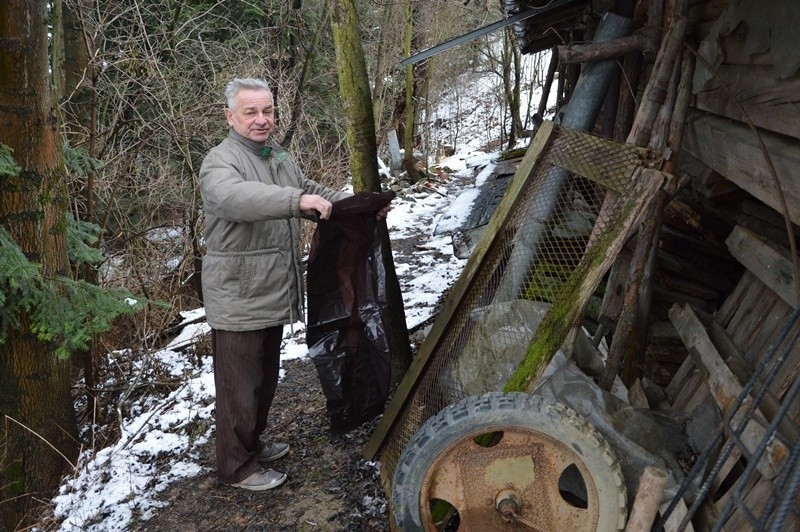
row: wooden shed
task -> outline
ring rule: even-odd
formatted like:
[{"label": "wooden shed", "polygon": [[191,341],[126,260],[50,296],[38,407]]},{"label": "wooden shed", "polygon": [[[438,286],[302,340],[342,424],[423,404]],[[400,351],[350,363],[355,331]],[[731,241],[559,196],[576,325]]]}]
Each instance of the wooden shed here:
[{"label": "wooden shed", "polygon": [[[406,523],[429,519],[443,497],[453,497],[447,519],[462,510],[466,517],[549,529],[559,511],[589,528],[640,530],[793,530],[800,527],[800,345],[800,270],[796,236],[800,213],[800,73],[800,51],[791,32],[800,25],[800,3],[795,0],[501,0],[522,52],[552,51],[544,93],[556,92],[556,108],[538,108],[544,120],[511,182],[368,445],[365,456],[381,455],[382,477],[392,496],[393,516]],[[582,445],[554,427],[545,439],[533,434],[534,421],[503,444],[503,433],[519,427],[488,420],[493,409],[517,412],[509,403],[540,393],[537,383],[559,350],[574,362],[585,389],[601,402],[620,378],[628,391],[625,408],[682,423],[693,452],[667,465],[678,484],[664,493],[664,474],[638,463],[626,471],[613,459],[594,473],[626,479],[618,502],[581,499],[585,506],[559,507],[564,473],[553,467],[559,490],[542,497],[550,456],[568,456]],[[514,484],[513,470],[532,461],[544,473]],[[471,425],[457,421],[472,417],[485,425],[487,445],[480,445]],[[625,432],[611,423],[605,429],[586,426],[582,434],[595,430],[607,440]],[[602,527],[580,508],[614,514]],[[496,476],[477,475],[478,454]],[[584,400],[584,419],[602,409]],[[538,464],[529,447],[547,447]],[[524,403],[539,414],[551,407]],[[630,483],[630,470],[644,474]]]},{"label": "wooden shed", "polygon": [[[677,186],[655,203],[605,278],[600,311],[590,318],[598,322],[594,345],[604,336],[611,344],[606,374],[619,373],[631,391],[631,401],[644,408],[663,409],[692,418],[711,400],[723,420],[710,430],[708,448],[687,467],[687,481],[676,497],[661,506],[662,520],[655,523],[668,529],[783,530],[798,529],[798,449],[800,346],[797,229],[800,218],[800,50],[795,29],[800,27],[800,2],[793,0],[641,0],[635,1],[567,2],[544,17],[532,16],[514,27],[519,46],[527,53],[551,48],[559,105],[569,105],[570,89],[584,64],[611,57],[621,65],[592,133],[660,151],[665,161],[660,167],[675,177]],[[599,16],[607,10],[636,20],[632,35],[614,41],[589,44]],[[545,9],[553,2],[504,1],[503,6],[509,14],[534,7]],[[683,496],[696,488],[697,500],[688,507]],[[647,387],[665,389],[666,397],[662,400]],[[552,36],[557,34],[563,43],[552,45]]]}]

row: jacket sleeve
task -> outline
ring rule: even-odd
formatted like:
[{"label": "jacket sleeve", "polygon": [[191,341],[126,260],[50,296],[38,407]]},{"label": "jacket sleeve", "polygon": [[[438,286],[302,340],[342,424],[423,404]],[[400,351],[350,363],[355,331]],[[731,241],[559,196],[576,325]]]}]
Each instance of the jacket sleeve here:
[{"label": "jacket sleeve", "polygon": [[235,222],[250,222],[274,219],[286,219],[300,216],[299,199],[304,192],[301,188],[282,186],[243,179],[240,172],[232,162],[212,151],[204,160],[200,170],[200,188],[205,210],[222,219]]},{"label": "jacket sleeve", "polygon": [[350,193],[337,191],[310,179],[304,177],[304,181],[303,194],[314,194],[319,195],[332,202],[342,199],[351,195]]}]

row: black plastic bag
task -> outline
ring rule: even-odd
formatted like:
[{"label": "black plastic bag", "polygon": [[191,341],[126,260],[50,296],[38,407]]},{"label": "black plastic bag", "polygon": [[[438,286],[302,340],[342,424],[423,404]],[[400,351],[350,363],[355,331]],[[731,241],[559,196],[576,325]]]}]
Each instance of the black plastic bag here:
[{"label": "black plastic bag", "polygon": [[395,197],[394,192],[377,193],[368,191],[334,202],[330,220],[320,220],[313,236],[307,271],[308,325],[306,334],[310,357],[314,362],[322,387],[333,433],[345,433],[382,413],[389,393],[390,369],[390,355],[384,332],[386,307],[385,276],[375,214]]}]

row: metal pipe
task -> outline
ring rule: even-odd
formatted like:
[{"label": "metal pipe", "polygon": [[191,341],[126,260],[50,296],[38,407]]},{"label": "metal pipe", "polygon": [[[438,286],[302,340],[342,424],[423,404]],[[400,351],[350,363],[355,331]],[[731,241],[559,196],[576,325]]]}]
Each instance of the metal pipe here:
[{"label": "metal pipe", "polygon": [[[553,166],[534,186],[535,199],[515,236],[514,245],[507,267],[494,299],[495,302],[509,301],[518,298],[523,287],[530,268],[537,256],[539,247],[546,232],[546,224],[551,221],[558,205],[558,200],[562,190],[569,180],[569,171]],[[595,124],[614,74],[617,64],[613,59],[586,64],[579,78],[561,124],[566,127],[582,131],[589,131]],[[600,43],[626,36],[630,33],[634,25],[634,20],[606,12],[598,25],[593,43]]]}]

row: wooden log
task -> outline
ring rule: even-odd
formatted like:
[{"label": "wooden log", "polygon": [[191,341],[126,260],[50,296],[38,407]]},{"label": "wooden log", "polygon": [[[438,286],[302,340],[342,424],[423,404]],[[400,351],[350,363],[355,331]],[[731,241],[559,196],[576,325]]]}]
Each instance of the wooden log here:
[{"label": "wooden log", "polygon": [[[732,412],[732,408],[742,390],[731,370],[724,362],[699,319],[690,307],[674,305],[670,311],[670,317],[684,340],[686,346],[696,365],[702,368],[707,377],[711,393],[725,416],[731,416],[730,423],[734,428],[744,422],[744,429],[739,439],[751,454],[765,438],[766,434],[764,426],[752,419],[745,418],[751,406],[752,398],[746,397],[737,412]],[[789,449],[781,442],[773,438],[767,445],[766,450],[757,464],[758,471],[766,478],[774,478],[780,471],[788,456]]]},{"label": "wooden log", "polygon": [[638,111],[634,120],[631,133],[628,138],[628,143],[640,146],[646,145],[650,137],[655,118],[666,98],[667,92],[675,61],[680,57],[685,34],[687,21],[685,17],[679,17],[671,26],[662,40],[662,44]]},{"label": "wooden log", "polygon": [[[646,336],[648,325],[650,305],[652,296],[652,277],[657,255],[657,243],[660,239],[662,215],[668,197],[664,191],[659,191],[649,209],[643,228],[638,237],[622,311],[609,353],[607,366],[600,383],[601,387],[609,390],[621,362],[623,366],[622,381],[630,386],[639,375]],[[676,0],[671,6],[670,23],[656,61],[656,65],[645,90],[645,97],[637,113],[628,142],[640,146],[646,144],[652,149],[660,150],[665,145],[674,106],[677,99],[677,88],[681,71],[679,64],[686,27],[686,18],[680,15],[686,10],[687,0]],[[670,103],[655,107],[666,101]]]},{"label": "wooden log", "polygon": [[640,360],[636,353],[644,351],[636,343],[635,335],[632,334],[637,324],[639,291],[645,270],[650,270],[654,262],[651,252],[660,228],[661,214],[665,199],[665,194],[659,190],[649,210],[645,224],[637,239],[637,244],[632,257],[622,308],[612,340],[605,370],[599,384],[604,390],[610,390],[621,364],[627,369],[622,381],[629,387],[638,375],[637,367]]},{"label": "wooden log", "polygon": [[634,502],[632,507],[631,514],[625,529],[626,532],[650,532],[657,513],[663,502],[664,496],[664,490],[668,477],[667,473],[662,469],[652,466],[647,466],[642,473]]},{"label": "wooden log", "polygon": [[[777,211],[782,212],[780,199],[775,189],[775,182],[764,163],[764,156],[748,126],[739,122],[693,110],[689,116],[683,146],[689,153],[734,183]],[[795,223],[800,223],[800,141],[765,131],[761,131],[761,136],[774,165],[786,199],[791,220]]]},{"label": "wooden log", "polygon": [[567,64],[592,62],[616,58],[627,53],[636,52],[651,56],[658,50],[657,33],[652,31],[643,31],[632,35],[600,43],[559,45],[557,49],[560,60]]}]

